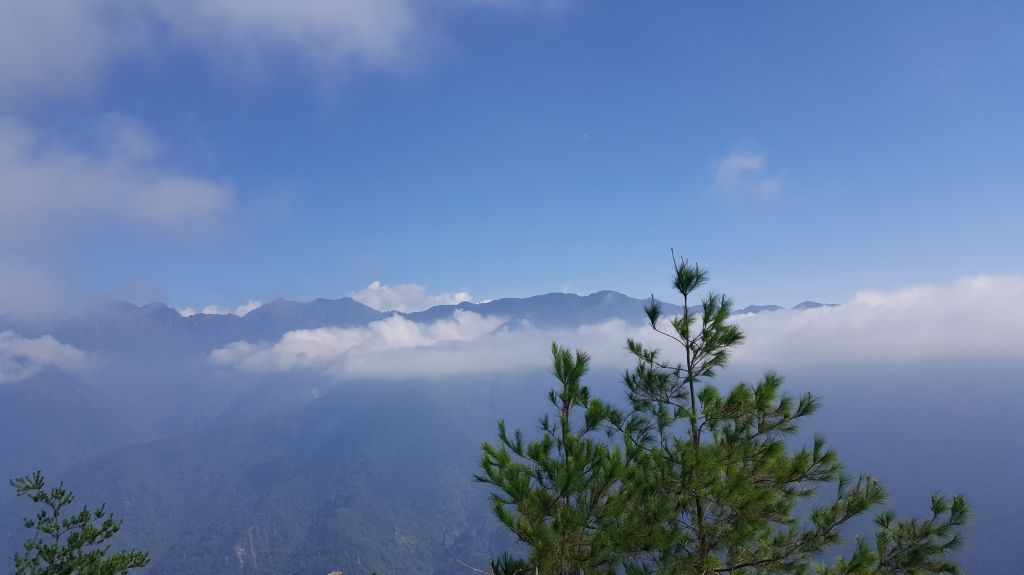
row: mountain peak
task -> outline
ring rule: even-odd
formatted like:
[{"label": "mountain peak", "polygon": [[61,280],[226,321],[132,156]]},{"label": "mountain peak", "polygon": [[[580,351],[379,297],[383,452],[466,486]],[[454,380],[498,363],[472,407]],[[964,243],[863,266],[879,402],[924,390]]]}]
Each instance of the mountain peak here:
[{"label": "mountain peak", "polygon": [[821,303],[810,300],[806,300],[794,306],[790,309],[798,310],[802,310],[815,309],[825,307],[836,307],[840,304],[828,303]]},{"label": "mountain peak", "polygon": [[782,306],[775,305],[771,304],[767,305],[756,305],[749,305],[741,309],[735,311],[735,314],[755,314],[778,311],[784,309]]}]

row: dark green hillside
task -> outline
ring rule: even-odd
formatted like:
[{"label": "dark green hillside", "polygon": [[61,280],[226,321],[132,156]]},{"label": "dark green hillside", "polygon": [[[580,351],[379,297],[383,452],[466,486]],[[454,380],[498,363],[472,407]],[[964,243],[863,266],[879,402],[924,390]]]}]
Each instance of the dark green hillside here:
[{"label": "dark green hillside", "polygon": [[22,475],[38,468],[60,469],[70,464],[84,460],[131,441],[136,422],[113,396],[95,385],[60,372],[41,374],[32,381],[0,385],[0,477],[7,479]]},{"label": "dark green hillside", "polygon": [[[487,487],[472,483],[481,441],[495,438],[494,420],[507,415],[509,426],[532,429],[553,378],[547,373],[458,382],[444,381],[346,383],[304,407],[172,438],[119,449],[65,470],[46,470],[52,480],[64,480],[84,502],[105,502],[125,523],[117,544],[150,550],[153,560],[147,574],[325,573],[337,568],[350,575],[377,569],[384,573],[462,573],[439,544],[446,527],[457,533],[455,549],[473,565],[484,565],[484,558],[510,547],[486,508]],[[792,390],[815,389],[826,399],[821,413],[812,418],[805,430],[827,435],[853,471],[871,470],[890,487],[894,503],[901,512],[921,513],[920,493],[933,489],[971,493],[975,513],[962,555],[966,573],[1004,573],[1024,560],[1024,551],[1013,543],[1024,537],[1024,500],[1017,491],[1024,482],[1021,435],[1016,431],[1024,400],[1019,363],[1001,366],[948,366],[860,369],[854,371],[789,369]],[[31,508],[12,506],[13,492],[0,497],[0,554],[10,557],[23,538],[20,520]],[[619,375],[594,373],[589,378],[596,392],[613,399],[620,388]],[[732,381],[738,374],[723,374],[723,380]],[[969,413],[970,426],[958,424]]]},{"label": "dark green hillside", "polygon": [[483,565],[495,549],[507,548],[509,542],[486,515],[486,489],[470,481],[481,439],[489,436],[497,413],[533,411],[519,397],[531,402],[549,386],[549,376],[538,374],[531,383],[445,384],[434,382],[391,384],[349,384],[304,407],[247,422],[123,449],[71,469],[63,478],[87,500],[105,501],[125,522],[120,543],[149,550],[153,560],[147,574],[210,573],[326,573],[334,568],[348,572],[427,573],[457,571],[440,541],[445,530],[450,528],[456,551],[468,561]]}]

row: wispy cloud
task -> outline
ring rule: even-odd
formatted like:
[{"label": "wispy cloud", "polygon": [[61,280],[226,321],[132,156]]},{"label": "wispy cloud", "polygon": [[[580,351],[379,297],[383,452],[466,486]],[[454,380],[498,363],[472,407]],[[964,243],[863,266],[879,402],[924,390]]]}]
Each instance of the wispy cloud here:
[{"label": "wispy cloud", "polygon": [[13,383],[27,379],[47,368],[56,368],[66,371],[78,373],[86,371],[91,365],[89,356],[75,347],[61,343],[48,334],[37,338],[25,338],[11,331],[2,331],[0,335],[0,384]]},{"label": "wispy cloud", "polygon": [[62,231],[85,224],[118,222],[141,226],[170,227],[193,224],[224,212],[232,203],[232,190],[223,184],[161,168],[151,161],[157,153],[159,140],[140,124],[124,118],[104,123],[102,142],[98,150],[89,152],[71,148],[46,138],[42,134],[15,120],[0,119],[0,224],[0,245],[23,242],[51,241],[61,236]]},{"label": "wispy cloud", "polygon": [[169,30],[172,42],[201,50],[205,54],[224,59],[235,67],[240,63],[251,69],[261,67],[276,56],[284,55],[314,68],[320,73],[336,74],[350,67],[388,68],[411,56],[422,32],[422,23],[417,15],[415,3],[408,0],[351,0],[343,2],[321,1],[284,3],[271,0],[244,1],[236,0],[174,0],[150,2],[153,11]]},{"label": "wispy cloud", "polygon": [[[968,277],[950,285],[927,286],[892,292],[864,291],[840,307],[781,311],[737,318],[748,338],[734,353],[734,364],[749,369],[783,369],[827,363],[839,366],[939,360],[975,360],[998,359],[1024,361],[1019,342],[1019,330],[1024,323],[1024,277]],[[623,343],[630,337],[672,350],[670,343],[645,329],[618,320],[576,328],[542,329],[458,310],[451,319],[424,326],[396,316],[363,328],[302,330],[291,332],[274,344],[237,342],[213,352],[209,358],[214,364],[259,372],[305,369],[339,378],[403,378],[503,371],[547,366],[550,341],[590,351],[596,366],[623,368],[631,364]]]},{"label": "wispy cloud", "polygon": [[445,305],[456,304],[467,301],[471,301],[471,294],[465,291],[430,294],[425,286],[414,284],[403,284],[389,286],[375,280],[365,288],[348,296],[355,300],[379,311],[391,311],[408,312],[424,310],[437,305]]},{"label": "wispy cloud", "polygon": [[339,78],[352,68],[387,70],[398,68],[419,57],[433,42],[446,43],[443,22],[449,14],[475,9],[496,9],[558,14],[570,3],[566,0],[455,0],[439,3],[404,0],[316,0],[293,2],[270,0],[77,0],[0,0],[0,87],[0,109],[39,98],[86,92],[99,85],[110,67],[120,60],[169,51],[186,51],[231,70],[265,71],[274,63],[288,61],[292,67],[308,68],[321,78]]},{"label": "wispy cloud", "polygon": [[720,193],[734,195],[772,196],[780,191],[783,181],[782,174],[778,172],[769,172],[765,155],[757,151],[749,144],[742,144],[735,148],[724,158],[718,163],[714,171],[714,189]]},{"label": "wispy cloud", "polygon": [[109,63],[114,57],[136,51],[143,40],[141,15],[131,8],[131,3],[112,0],[50,0],[43,2],[31,0],[0,0],[0,73],[0,111],[5,106],[91,90],[99,84]]},{"label": "wispy cloud", "polygon": [[0,307],[0,316],[7,315],[23,318],[42,317],[66,307],[68,297],[60,282],[50,274],[31,265],[13,261],[7,261],[0,253]]}]

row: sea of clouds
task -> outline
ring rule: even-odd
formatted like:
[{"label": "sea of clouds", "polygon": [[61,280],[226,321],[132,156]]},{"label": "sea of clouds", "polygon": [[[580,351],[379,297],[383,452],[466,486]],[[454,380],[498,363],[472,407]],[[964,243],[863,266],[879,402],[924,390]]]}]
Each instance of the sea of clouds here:
[{"label": "sea of clouds", "polygon": [[[733,364],[740,367],[783,368],[823,365],[841,366],[929,361],[1024,360],[1024,347],[1020,343],[1020,330],[1024,322],[1024,276],[973,276],[945,285],[922,286],[891,292],[863,291],[839,306],[734,316],[733,321],[742,328],[747,338],[733,353]],[[359,378],[423,378],[547,367],[551,342],[588,351],[596,367],[624,368],[632,363],[624,345],[627,337],[665,348],[671,356],[672,342],[644,327],[617,320],[575,327],[541,329],[526,322],[456,309],[452,316],[429,323],[418,323],[396,314],[357,328],[327,327],[290,331],[274,342],[237,341],[211,351],[206,360],[211,369],[235,370],[241,373],[276,373],[303,370],[341,380]],[[8,331],[0,333],[0,384],[24,380],[48,367],[78,373],[87,370],[93,357],[48,335],[30,339]],[[402,308],[404,303],[390,297],[385,307]],[[424,295],[414,290],[412,299],[422,303]]]}]

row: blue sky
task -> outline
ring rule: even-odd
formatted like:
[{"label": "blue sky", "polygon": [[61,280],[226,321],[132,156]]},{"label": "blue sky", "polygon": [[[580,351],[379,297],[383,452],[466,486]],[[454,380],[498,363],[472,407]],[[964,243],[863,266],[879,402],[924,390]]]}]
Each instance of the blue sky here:
[{"label": "blue sky", "polygon": [[436,292],[470,291],[475,299],[612,289],[636,296],[667,293],[670,247],[711,267],[715,285],[742,304],[848,300],[854,291],[946,282],[967,274],[1022,274],[1024,150],[1024,37],[1019,30],[1024,11],[1018,3],[604,2],[480,0],[308,2],[282,10],[267,2],[56,2],[0,1],[0,112],[0,238],[0,270],[10,279],[0,293],[8,308],[78,299],[114,297],[184,306],[234,306],[251,299],[341,297],[375,282],[421,284]]}]

